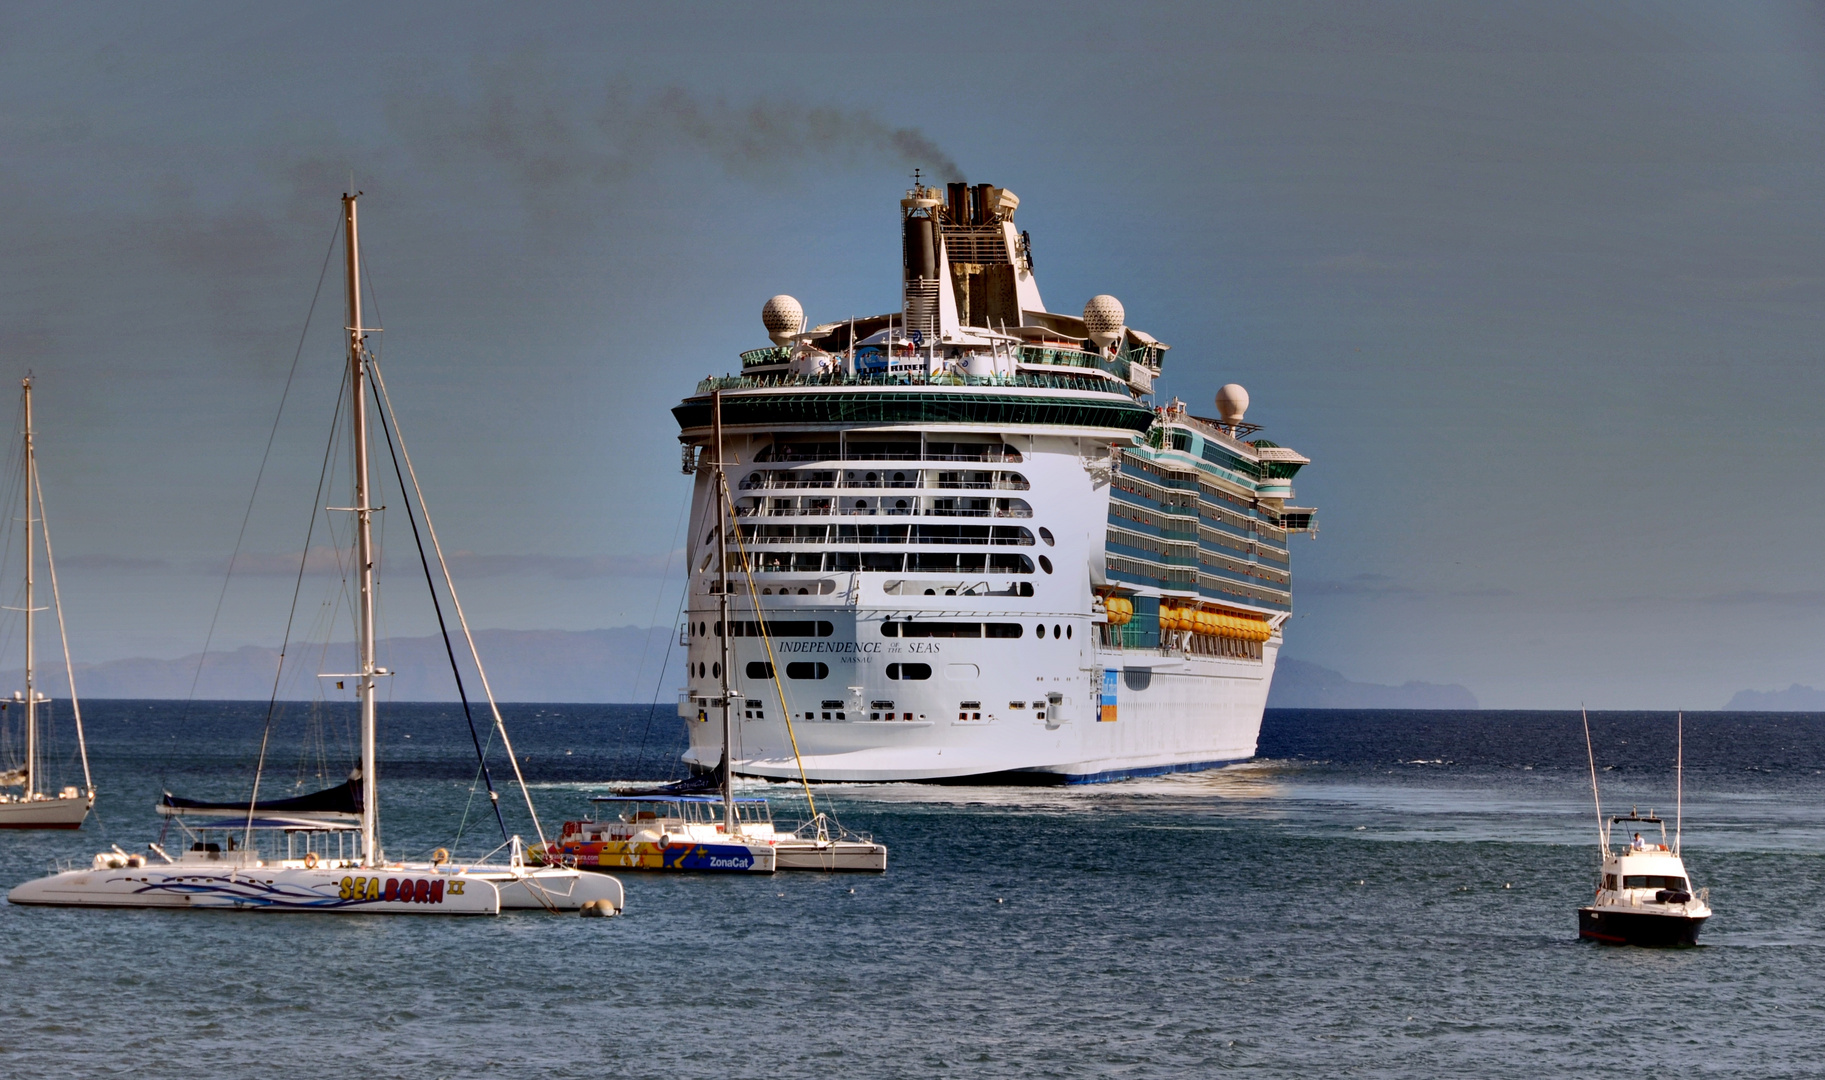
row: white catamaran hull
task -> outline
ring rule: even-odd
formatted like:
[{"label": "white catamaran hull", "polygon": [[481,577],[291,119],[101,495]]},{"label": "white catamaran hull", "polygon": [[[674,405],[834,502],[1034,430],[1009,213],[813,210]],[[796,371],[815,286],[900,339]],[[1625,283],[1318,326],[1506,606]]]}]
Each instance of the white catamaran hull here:
[{"label": "white catamaran hull", "polygon": [[507,908],[577,911],[586,903],[603,900],[618,914],[625,899],[619,882],[607,876],[557,869],[433,868],[427,865],[399,865],[379,868],[219,867],[181,865],[71,870],[24,883],[9,892],[8,901],[20,905],[184,908],[327,913],[466,915],[494,915]]},{"label": "white catamaran hull", "polygon": [[29,799],[13,799],[0,803],[0,829],[78,829],[94,804],[92,794],[73,797],[54,798],[41,796]]}]

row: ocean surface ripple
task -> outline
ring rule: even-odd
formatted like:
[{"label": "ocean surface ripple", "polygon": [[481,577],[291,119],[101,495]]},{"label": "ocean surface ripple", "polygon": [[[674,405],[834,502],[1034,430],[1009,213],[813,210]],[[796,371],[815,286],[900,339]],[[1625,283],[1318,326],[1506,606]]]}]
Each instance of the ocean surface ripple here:
[{"label": "ocean surface ripple", "polygon": [[[893,849],[886,876],[626,876],[627,915],[606,921],[523,913],[490,920],[0,908],[0,1076],[686,1077],[1179,1076],[1235,1071],[1271,1076],[1555,1076],[1603,1072],[1766,1077],[1816,1075],[1825,1004],[1825,716],[1702,713],[1686,717],[1685,851],[1690,872],[1718,909],[1696,950],[1609,949],[1577,941],[1575,910],[1593,889],[1595,825],[1577,713],[1270,712],[1257,761],[1225,770],[1080,788],[825,787],[818,799]],[[259,744],[264,705],[93,702],[84,709],[101,802],[82,833],[0,833],[0,888],[115,844],[132,851],[159,837],[152,805],[161,788],[200,798],[244,797]],[[517,705],[505,713],[548,831],[611,777],[676,775],[681,721],[644,707]],[[484,799],[471,799],[476,763],[460,710],[401,704],[383,719],[383,826],[390,853],[415,858],[455,837],[473,854],[501,839]],[[1672,715],[1593,714],[1606,810],[1674,813]],[[262,793],[291,795],[345,778],[354,745],[348,709],[296,707],[276,723]],[[787,819],[803,806],[793,788],[750,783]],[[505,792],[509,828],[531,835],[531,823]],[[73,767],[68,736],[51,749],[67,783]],[[496,748],[491,775],[504,788],[511,770]]]}]

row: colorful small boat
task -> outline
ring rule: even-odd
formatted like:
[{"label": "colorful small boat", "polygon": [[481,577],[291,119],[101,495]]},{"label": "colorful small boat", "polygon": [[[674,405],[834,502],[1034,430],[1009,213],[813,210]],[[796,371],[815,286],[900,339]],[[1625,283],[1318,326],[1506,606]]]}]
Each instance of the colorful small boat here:
[{"label": "colorful small boat", "polygon": [[776,867],[770,811],[764,798],[737,798],[732,800],[739,829],[733,837],[724,830],[724,798],[711,795],[654,795],[650,796],[598,796],[590,801],[605,809],[601,816],[565,822],[560,837],[546,846],[530,849],[531,860],[586,869],[758,873],[773,873]]}]

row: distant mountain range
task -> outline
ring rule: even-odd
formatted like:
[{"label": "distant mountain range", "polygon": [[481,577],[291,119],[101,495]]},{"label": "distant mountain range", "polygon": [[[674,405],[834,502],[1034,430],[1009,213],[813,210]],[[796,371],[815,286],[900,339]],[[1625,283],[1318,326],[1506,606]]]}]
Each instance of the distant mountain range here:
[{"label": "distant mountain range", "polygon": [[[486,630],[475,636],[496,699],[517,702],[628,703],[668,698],[684,680],[682,655],[671,627],[624,627],[583,631]],[[272,647],[245,646],[211,654],[199,665],[198,654],[170,660],[138,658],[76,665],[77,689],[86,698],[236,700],[264,700],[273,694],[280,653]],[[1332,670],[1300,660],[1280,659],[1268,700],[1269,708],[1322,708],[1477,709],[1477,698],[1464,686],[1411,682],[1398,686],[1355,682]],[[386,698],[401,701],[452,701],[458,698],[441,637],[384,638],[377,646],[379,662],[393,673],[381,684]],[[346,642],[306,649],[294,645],[279,683],[280,699],[353,698],[353,679],[335,676],[353,670],[353,646]],[[454,640],[464,684],[472,700],[482,699],[481,685],[460,636]],[[64,697],[65,678],[60,663],[41,667],[39,684],[55,697]],[[1730,705],[1734,708],[1825,709],[1825,693],[1796,686],[1821,704]],[[21,671],[0,672],[0,689],[21,686]]]},{"label": "distant mountain range", "polygon": [[1278,662],[1266,706],[1272,708],[1327,709],[1422,709],[1474,710],[1480,707],[1474,695],[1465,686],[1411,681],[1398,686],[1357,682],[1350,680],[1338,672],[1304,661],[1282,658]]},{"label": "distant mountain range", "polygon": [[[621,628],[583,631],[479,630],[475,638],[496,700],[520,702],[643,702],[653,700],[656,684],[663,700],[683,681],[682,657],[672,628]],[[77,692],[86,698],[265,700],[272,696],[280,652],[274,648],[248,646],[210,654],[200,667],[197,653],[174,660],[130,659],[76,665]],[[455,701],[458,695],[441,637],[386,638],[377,643],[378,662],[394,673],[381,683],[384,696],[398,701]],[[352,671],[354,646],[346,642],[307,649],[294,647],[278,689],[281,700],[311,700],[320,691],[328,699],[353,698],[354,680],[345,677],[339,690],[335,674]],[[482,689],[460,636],[453,639],[467,692],[472,700],[482,700]],[[57,698],[67,693],[62,663],[40,668],[40,685]],[[0,673],[0,685],[10,690],[22,684],[22,671]],[[660,673],[669,658],[672,670]]]},{"label": "distant mountain range", "polygon": [[1796,683],[1784,690],[1766,691],[1743,690],[1736,693],[1723,708],[1729,711],[1825,712],[1825,691]]}]

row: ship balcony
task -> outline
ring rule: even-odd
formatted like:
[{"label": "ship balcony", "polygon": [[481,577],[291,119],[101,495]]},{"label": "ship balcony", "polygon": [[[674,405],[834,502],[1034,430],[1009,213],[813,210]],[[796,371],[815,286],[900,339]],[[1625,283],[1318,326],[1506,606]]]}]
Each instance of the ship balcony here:
[{"label": "ship balcony", "polygon": [[1028,491],[1032,485],[1023,475],[1013,473],[973,472],[938,472],[928,475],[919,470],[880,472],[849,470],[839,478],[835,472],[756,471],[743,478],[738,485],[739,490],[929,489],[946,490],[995,490]]},{"label": "ship balcony", "polygon": [[857,544],[937,544],[951,546],[1036,546],[1035,536],[1028,528],[1017,526],[958,525],[838,525],[833,527],[825,525],[771,525],[743,523],[739,534],[743,542],[753,544],[801,544],[806,545],[832,543],[842,546]]},{"label": "ship balcony", "polygon": [[737,518],[772,517],[963,517],[1030,519],[1034,515],[1030,505],[1021,499],[931,499],[922,504],[918,498],[898,498],[879,497],[868,499],[745,499],[735,507]]},{"label": "ship balcony", "polygon": [[1021,452],[1010,446],[993,444],[929,443],[922,447],[917,441],[903,444],[808,442],[798,444],[780,443],[765,449],[756,458],[756,462],[813,462],[864,461],[913,462],[925,461],[1018,464],[1025,460]]}]

